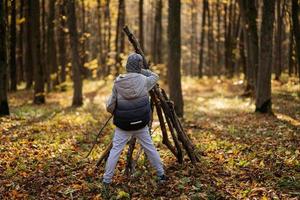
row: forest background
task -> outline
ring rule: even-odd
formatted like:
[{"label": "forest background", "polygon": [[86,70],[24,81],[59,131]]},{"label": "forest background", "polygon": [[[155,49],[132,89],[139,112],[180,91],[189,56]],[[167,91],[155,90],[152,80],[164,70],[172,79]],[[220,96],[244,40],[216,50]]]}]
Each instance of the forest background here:
[{"label": "forest background", "polygon": [[[0,0],[0,112],[1,116],[0,141],[0,197],[11,199],[35,197],[72,198],[82,197],[99,198],[100,179],[103,168],[93,171],[93,167],[100,153],[109,143],[113,126],[109,125],[90,159],[82,159],[92,144],[98,129],[108,116],[104,111],[104,102],[110,92],[114,78],[125,71],[126,57],[133,49],[122,29],[127,24],[138,39],[151,65],[151,69],[160,75],[160,85],[165,88],[174,104],[177,115],[181,117],[184,128],[202,154],[201,162],[195,166],[188,163],[177,166],[176,161],[161,142],[160,130],[153,137],[161,153],[171,180],[164,189],[156,188],[150,170],[145,163],[140,163],[137,170],[138,181],[126,178],[117,173],[115,198],[154,198],[160,196],[168,198],[251,198],[258,197],[266,199],[276,198],[280,199],[299,198],[300,180],[299,173],[300,167],[299,154],[300,98],[299,80],[300,74],[300,1],[293,0],[129,0]],[[122,171],[126,161],[123,157],[117,170]],[[128,185],[122,185],[123,179],[128,181]],[[156,118],[153,128],[158,127]]]}]

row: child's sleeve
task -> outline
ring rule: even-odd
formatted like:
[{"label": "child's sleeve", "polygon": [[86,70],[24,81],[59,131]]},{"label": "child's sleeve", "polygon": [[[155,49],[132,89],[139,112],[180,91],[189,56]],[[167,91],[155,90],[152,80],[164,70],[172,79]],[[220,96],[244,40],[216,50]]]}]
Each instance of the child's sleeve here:
[{"label": "child's sleeve", "polygon": [[115,86],[113,86],[112,93],[109,97],[106,104],[106,109],[109,113],[113,114],[114,111],[116,106],[117,96],[117,92],[115,88]]},{"label": "child's sleeve", "polygon": [[141,73],[148,78],[146,78],[147,82],[147,90],[149,91],[155,86],[159,79],[159,76],[155,73],[149,70],[142,69],[141,72]]}]

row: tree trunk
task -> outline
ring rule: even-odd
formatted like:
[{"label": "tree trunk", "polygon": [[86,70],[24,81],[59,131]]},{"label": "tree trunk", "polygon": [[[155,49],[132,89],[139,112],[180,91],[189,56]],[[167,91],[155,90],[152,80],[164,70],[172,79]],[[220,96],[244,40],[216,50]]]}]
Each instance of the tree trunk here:
[{"label": "tree trunk", "polygon": [[[275,71],[275,80],[279,80],[281,75],[282,69],[281,62],[282,50],[281,52],[282,45],[281,47],[282,41],[282,23],[283,17],[281,9],[281,0],[277,0],[276,9],[276,19],[277,25],[276,30],[276,40],[275,45],[276,43],[275,49],[276,47],[275,54],[275,61],[274,65]],[[284,6],[283,4],[282,7]]]},{"label": "tree trunk", "polygon": [[214,52],[215,52],[214,48],[214,44],[213,27],[214,27],[213,22],[214,22],[213,17],[214,12],[212,12],[210,7],[212,7],[213,3],[209,4],[208,2],[207,10],[207,14],[208,30],[207,44],[208,54],[207,52],[208,58],[208,68],[209,66],[208,74],[212,76],[214,73],[214,69],[215,65],[214,60]]},{"label": "tree trunk", "polygon": [[65,0],[61,0],[59,6],[59,23],[60,25],[58,31],[58,41],[59,59],[59,64],[61,68],[60,73],[60,80],[62,83],[66,81],[66,67],[67,63],[66,46],[66,31],[65,33],[66,26],[66,21],[65,16],[66,18],[66,11],[65,13],[66,7],[66,2]]},{"label": "tree trunk", "polygon": [[[20,83],[22,81],[24,81],[24,67],[23,56],[24,52],[23,50],[24,44],[23,46],[24,40],[23,36],[24,30],[24,23],[23,21],[20,25],[20,29],[18,35],[19,39],[18,43],[19,48],[18,53],[19,51],[18,58],[18,75],[17,82]],[[21,20],[24,16],[24,0],[22,0],[20,1],[19,12],[20,13],[19,17]]]},{"label": "tree trunk", "polygon": [[208,9],[208,2],[207,0],[203,0],[202,15],[201,35],[200,43],[199,58],[198,73],[198,77],[201,78],[203,77],[203,72],[204,54],[204,45],[206,30],[205,28],[206,24],[206,13]]},{"label": "tree trunk", "polygon": [[261,32],[261,36],[260,40],[261,44],[260,49],[260,54],[258,73],[257,85],[256,98],[256,112],[267,113],[272,113],[271,94],[271,84],[272,62],[272,46],[273,30],[273,26],[275,10],[275,0],[264,0],[263,13],[262,17]]},{"label": "tree trunk", "polygon": [[197,37],[196,39],[197,33],[197,13],[196,9],[197,9],[196,1],[194,0],[192,0],[191,4],[190,7],[191,5],[190,11],[191,9],[191,27],[190,44],[190,69],[188,73],[191,76],[195,75],[194,74],[194,67],[196,64],[197,63],[195,59],[195,53],[197,50]]},{"label": "tree trunk", "polygon": [[31,28],[30,24],[32,19],[31,18],[30,14],[32,9],[29,0],[26,0],[26,11],[25,18],[28,19],[24,22],[26,23],[25,28],[26,29],[25,34],[26,39],[25,46],[25,69],[26,85],[26,89],[30,89],[32,87],[33,79],[33,73],[34,69],[33,62],[32,48],[31,33]]},{"label": "tree trunk", "polygon": [[49,88],[49,83],[50,85],[53,81],[53,85],[58,85],[59,81],[58,76],[57,54],[56,47],[55,33],[54,29],[55,21],[55,1],[57,0],[50,0],[48,1],[49,5],[49,9],[48,24],[47,43],[47,67],[48,70],[47,75],[47,81],[48,89],[52,90],[52,87]]},{"label": "tree trunk", "polygon": [[32,9],[30,13],[30,17],[31,21],[30,24],[31,34],[30,32],[32,47],[32,51],[34,71],[34,98],[33,102],[36,104],[41,104],[45,103],[44,84],[44,72],[43,67],[41,61],[41,47],[40,26],[40,1],[30,0],[30,6]]},{"label": "tree trunk", "polygon": [[231,78],[233,77],[234,67],[233,48],[234,48],[235,38],[234,32],[235,28],[236,15],[235,2],[234,0],[230,0],[228,9],[229,9],[228,15],[227,30],[225,30],[226,34],[225,39],[225,65],[226,73],[229,78]]},{"label": "tree trunk", "polygon": [[120,73],[121,59],[120,54],[124,52],[124,48],[125,46],[124,42],[125,42],[124,38],[124,34],[122,34],[122,28],[124,27],[125,23],[125,0],[119,0],[118,14],[117,21],[116,40],[115,40],[116,58],[115,57],[116,63],[116,72],[115,76],[116,76]]},{"label": "tree trunk", "polygon": [[144,25],[143,20],[143,8],[144,0],[139,0],[139,40],[142,50],[144,50],[144,28],[143,23]]},{"label": "tree trunk", "polygon": [[[289,76],[293,76],[292,75],[294,72],[294,67],[295,63],[293,58],[294,56],[294,36],[293,31],[290,31],[289,36],[289,49],[288,58],[289,56],[288,70]],[[290,30],[293,30],[292,22],[290,22]]]},{"label": "tree trunk", "polygon": [[46,84],[47,82],[47,90],[50,91],[50,81],[48,81],[48,79],[50,76],[50,71],[48,76],[47,56],[46,52],[47,53],[46,49],[47,45],[47,39],[46,22],[46,0],[42,0],[41,2],[42,12],[41,16],[42,28],[41,27],[42,34],[41,32],[42,36],[41,47],[42,45],[41,54],[41,58],[42,66],[44,66],[44,80]]},{"label": "tree trunk", "polygon": [[222,59],[220,43],[221,43],[221,15],[220,2],[221,4],[220,0],[217,0],[216,6],[217,18],[217,45],[216,49],[217,53],[217,73],[218,77],[220,76],[221,64]]},{"label": "tree trunk", "polygon": [[246,92],[252,94],[250,95],[254,94],[256,83],[257,76],[258,62],[258,40],[257,21],[256,23],[257,17],[257,10],[255,6],[255,1],[251,0],[238,0],[239,3],[241,15],[244,23],[244,28],[245,34],[244,36],[247,41],[247,61],[248,65],[246,73],[247,75],[247,81]]},{"label": "tree trunk", "polygon": [[16,2],[15,0],[11,0],[11,15],[10,34],[10,74],[10,90],[12,91],[16,91],[17,89],[17,74],[16,55]]},{"label": "tree trunk", "polygon": [[155,16],[154,33],[152,53],[153,57],[153,61],[155,64],[162,63],[162,47],[163,43],[162,38],[162,0],[157,0],[156,3]]},{"label": "tree trunk", "polygon": [[170,98],[174,102],[175,106],[175,110],[178,116],[181,117],[183,116],[183,101],[181,83],[181,40],[181,18],[180,20],[181,14],[181,4],[180,0],[169,0],[169,5],[168,28],[168,44],[169,48],[168,55],[168,74],[167,72],[169,86]]},{"label": "tree trunk", "polygon": [[104,53],[104,41],[105,41],[103,37],[102,19],[103,18],[102,14],[103,10],[101,4],[102,4],[101,0],[97,0],[97,10],[98,30],[98,51],[99,53],[97,57],[99,58],[97,59],[98,65],[98,69],[97,74],[99,77],[100,73],[103,73],[104,71],[104,66],[106,61]]},{"label": "tree trunk", "polygon": [[81,106],[83,102],[82,95],[82,80],[81,73],[80,68],[81,70],[80,64],[80,60],[78,48],[78,36],[76,20],[75,9],[75,0],[71,0],[67,1],[67,6],[68,16],[67,21],[69,30],[71,49],[72,64],[73,92],[73,98],[72,105],[75,106]]},{"label": "tree trunk", "polygon": [[242,66],[242,71],[245,75],[246,77],[246,73],[247,65],[245,51],[245,33],[242,29],[241,32],[239,42],[239,49],[240,59],[240,63]]},{"label": "tree trunk", "polygon": [[4,0],[0,0],[0,81],[0,116],[9,115],[9,109],[7,95],[7,57],[6,34],[6,19],[5,14],[6,16],[5,2]]},{"label": "tree trunk", "polygon": [[86,16],[85,5],[84,0],[81,0],[81,18],[82,16],[81,23],[81,53],[81,66],[83,67],[82,70],[86,76],[87,74],[87,72],[85,68],[84,69],[84,65],[87,59],[85,58],[87,57],[86,54],[86,26],[85,22],[86,20]]},{"label": "tree trunk", "polygon": [[292,14],[293,28],[294,36],[296,43],[296,56],[298,63],[298,73],[300,79],[300,27],[299,22],[300,24],[299,17],[299,12],[300,12],[298,0],[292,0]]},{"label": "tree trunk", "polygon": [[[111,46],[111,23],[110,6],[110,0],[106,0],[105,11],[105,52],[104,56],[106,60],[105,61],[109,59],[110,58]],[[104,72],[105,71],[104,75],[109,75],[110,73],[111,67],[112,66],[107,64],[106,63]]]}]

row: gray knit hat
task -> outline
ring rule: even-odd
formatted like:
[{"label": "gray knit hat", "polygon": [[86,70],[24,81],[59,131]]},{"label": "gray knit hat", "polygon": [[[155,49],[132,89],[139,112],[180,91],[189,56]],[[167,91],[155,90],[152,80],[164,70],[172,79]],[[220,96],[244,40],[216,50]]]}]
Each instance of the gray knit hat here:
[{"label": "gray knit hat", "polygon": [[126,70],[127,72],[131,72],[140,73],[143,65],[143,59],[141,55],[136,53],[131,53],[128,57],[126,66]]}]

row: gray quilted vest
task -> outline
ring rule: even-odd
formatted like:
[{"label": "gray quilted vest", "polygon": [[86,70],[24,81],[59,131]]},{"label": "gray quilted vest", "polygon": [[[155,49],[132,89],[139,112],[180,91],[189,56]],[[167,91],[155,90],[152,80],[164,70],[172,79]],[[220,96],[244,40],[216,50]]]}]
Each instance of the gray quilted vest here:
[{"label": "gray quilted vest", "polygon": [[141,74],[137,73],[129,73],[127,74],[121,75],[117,78],[115,82],[115,86],[117,93],[117,102],[114,114],[114,124],[118,127],[124,130],[136,130],[140,129],[144,127],[149,123],[151,114],[151,108],[146,83],[146,77]]}]

